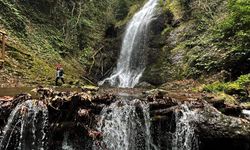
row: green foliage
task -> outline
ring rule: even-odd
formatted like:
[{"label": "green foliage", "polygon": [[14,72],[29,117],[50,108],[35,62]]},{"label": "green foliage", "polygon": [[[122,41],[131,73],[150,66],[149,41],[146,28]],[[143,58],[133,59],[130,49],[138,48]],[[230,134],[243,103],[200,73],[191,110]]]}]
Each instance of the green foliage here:
[{"label": "green foliage", "polygon": [[234,90],[239,90],[243,89],[248,85],[250,84],[250,74],[246,74],[248,75],[241,75],[236,81],[223,83],[224,82],[215,82],[211,84],[207,85],[204,86],[203,90],[209,92],[224,92],[222,91],[226,92]]},{"label": "green foliage", "polygon": [[231,14],[234,19],[235,23],[238,22],[236,29],[238,27],[244,27],[244,25],[246,25],[250,23],[250,1],[248,0],[229,0],[229,7],[232,12],[232,14]]},{"label": "green foliage", "polygon": [[248,75],[241,75],[235,82],[241,86],[242,87],[246,86],[250,84],[250,74],[246,74]]},{"label": "green foliage", "polygon": [[124,0],[119,0],[118,3],[117,8],[116,6],[115,17],[117,20],[123,20],[127,15],[129,11],[129,6],[128,1]]},{"label": "green foliage", "polygon": [[93,48],[89,47],[85,48],[81,53],[80,51],[80,59],[79,57],[80,63],[84,66],[90,66],[91,64],[91,56],[92,56],[94,51]]},{"label": "green foliage", "polygon": [[23,34],[25,33],[26,24],[25,20],[26,20],[20,13],[20,11],[15,8],[14,5],[7,2],[3,0],[0,0],[0,4],[1,14],[2,17],[0,17],[1,24],[5,24],[9,29],[14,30]]},{"label": "green foliage", "polygon": [[183,13],[184,9],[183,9],[181,0],[177,0],[173,1],[169,0],[164,1],[162,0],[159,3],[159,4],[163,9],[164,12],[169,11],[171,11],[174,15],[176,19],[178,19],[182,17],[183,15]]},{"label": "green foliage", "polygon": [[249,36],[250,30],[250,1],[248,0],[229,0],[229,4],[230,15],[220,24],[219,29],[220,29],[219,32],[221,32],[224,40],[233,40],[235,44],[239,45],[242,48],[248,48],[249,50],[250,44],[250,34]]},{"label": "green foliage", "polygon": [[173,28],[171,26],[167,25],[163,31],[162,30],[161,35],[168,35],[171,31]]},{"label": "green foliage", "polygon": [[248,58],[250,57],[250,25],[249,0],[233,0],[227,1],[228,5],[219,6],[226,1],[215,0],[217,1],[208,1],[198,7],[198,5],[192,12],[193,17],[195,20],[195,24],[194,26],[195,30],[188,30],[193,31],[193,35],[196,35],[196,38],[192,38],[189,43],[186,44],[187,48],[189,51],[186,56],[187,64],[187,69],[186,74],[190,77],[194,77],[199,76],[206,73],[213,73],[217,72],[221,70],[225,70],[231,73],[234,79],[243,74],[249,73],[250,62]]},{"label": "green foliage", "polygon": [[237,100],[232,96],[229,95],[224,93],[225,92],[219,92],[214,95],[215,96],[214,99],[218,101],[224,101],[225,104],[230,104],[228,105],[233,104],[238,104]]},{"label": "green foliage", "polygon": [[[123,16],[119,18],[116,17],[116,22],[115,20],[116,24],[115,22],[116,27],[118,27],[118,28],[123,26],[126,25],[133,16],[138,10],[139,9],[140,9],[143,4],[143,2],[146,0],[135,0],[137,1],[129,0],[122,0],[121,1],[125,1],[126,4],[122,4],[124,5],[128,5],[124,8],[120,8],[120,7],[119,3],[116,3],[115,6],[116,6],[114,12],[115,12],[115,16],[121,16],[119,15]],[[124,11],[122,12],[124,13],[118,12],[122,10],[118,10],[121,9]],[[127,9],[126,11],[124,10]],[[118,1],[119,2],[120,0]]]},{"label": "green foliage", "polygon": [[204,89],[204,91],[211,92],[220,92],[233,89],[240,89],[241,87],[240,88],[239,84],[233,82],[232,84],[231,82],[227,83],[216,82],[205,86]]}]

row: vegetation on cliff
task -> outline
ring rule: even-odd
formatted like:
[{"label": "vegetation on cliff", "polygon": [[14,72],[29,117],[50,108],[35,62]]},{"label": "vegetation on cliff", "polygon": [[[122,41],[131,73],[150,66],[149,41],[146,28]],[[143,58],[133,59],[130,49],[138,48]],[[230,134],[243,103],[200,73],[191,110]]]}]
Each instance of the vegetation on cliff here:
[{"label": "vegetation on cliff", "polygon": [[[153,36],[153,39],[164,41],[157,45],[161,48],[156,53],[160,58],[150,64],[145,73],[145,80],[154,84],[160,84],[167,81],[179,79],[190,78],[199,79],[202,81],[206,80],[216,74],[215,80],[222,79],[227,81],[237,79],[240,75],[249,73],[249,46],[249,35],[250,23],[249,2],[246,0],[232,0],[228,1],[224,0],[202,1],[198,0],[184,1],[170,1],[160,1],[159,8],[163,10],[159,17],[164,19],[164,28],[161,33]],[[153,76],[158,76],[160,80],[155,81]]]},{"label": "vegetation on cliff", "polygon": [[[3,13],[0,14],[0,28],[8,33],[7,52],[7,57],[4,69],[0,71],[4,74],[0,78],[1,84],[10,85],[14,86],[20,83],[37,84],[54,84],[55,65],[59,63],[63,65],[65,71],[67,83],[76,84],[81,79],[85,82],[95,82],[109,75],[114,67],[118,57],[125,26],[132,16],[143,4],[145,0],[108,0],[98,1],[76,0],[66,1],[62,0],[14,1],[0,0],[0,7]],[[209,82],[218,80],[222,82],[235,80],[241,75],[249,73],[249,63],[250,52],[249,48],[250,34],[249,2],[246,0],[210,0],[206,1],[198,0],[181,1],[159,0],[158,11],[156,16],[152,23],[149,38],[148,65],[141,80],[154,85],[159,85],[169,81],[189,78],[198,79],[203,82]]]},{"label": "vegetation on cliff", "polygon": [[[92,66],[94,62],[94,57],[103,49],[111,51],[113,50],[106,47],[106,39],[114,34],[112,30],[119,23],[120,26],[126,22],[126,18],[129,13],[131,7],[141,4],[140,0],[136,1],[126,0],[113,0],[95,1],[81,0],[61,1],[57,0],[21,1],[15,1],[1,0],[0,3],[1,12],[0,17],[0,29],[4,31],[8,34],[7,49],[7,56],[4,69],[2,71],[3,76],[0,77],[1,84],[4,86],[21,86],[21,83],[32,84],[54,84],[55,69],[55,65],[59,63],[64,67],[67,83],[74,83],[82,78],[88,78],[92,71]],[[89,82],[89,80],[82,80],[85,82]]]},{"label": "vegetation on cliff", "polygon": [[[104,108],[109,108],[106,113],[111,114],[117,109],[122,108],[124,112],[128,110],[123,102],[130,101],[139,118],[143,118],[143,126],[149,128],[147,132],[152,132],[152,141],[164,149],[173,146],[168,140],[173,140],[175,132],[179,137],[177,126],[181,116],[185,116],[189,111],[195,114],[185,118],[188,124],[182,124],[184,128],[189,128],[189,123],[194,124],[193,130],[199,139],[200,149],[249,149],[250,121],[249,117],[250,101],[249,91],[250,87],[250,0],[159,0],[158,9],[149,27],[147,57],[147,66],[138,86],[143,88],[128,89],[112,88],[101,88],[93,86],[82,86],[82,84],[88,83],[95,84],[100,80],[110,75],[115,66],[118,57],[125,26],[146,0],[25,0],[0,0],[0,29],[8,34],[6,57],[4,67],[0,69],[0,86],[54,85],[56,64],[62,64],[67,84],[80,86],[81,92],[71,92],[63,88],[66,92],[61,92],[39,86],[33,90],[37,94],[34,98],[29,94],[20,94],[14,97],[8,96],[0,97],[0,133],[4,133],[3,128],[11,111],[14,109],[17,117],[21,117],[30,124],[29,120],[23,118],[29,118],[27,104],[34,105],[33,109],[42,107],[48,111],[48,130],[51,135],[49,143],[50,150],[61,147],[66,133],[75,138],[80,149],[92,149],[93,143],[102,148],[100,144],[104,133],[96,129],[98,121],[102,121]],[[13,122],[17,128],[7,128],[8,133],[4,135],[2,147],[8,147],[10,140],[15,144],[19,143],[12,134],[19,136],[20,120],[12,117]],[[159,89],[145,91],[145,87],[152,88],[161,85]],[[114,123],[119,125],[123,123],[119,121]],[[129,123],[133,124],[138,118]],[[109,107],[116,103],[115,107]],[[123,119],[123,115],[117,115]],[[124,120],[132,118],[128,116]]]}]

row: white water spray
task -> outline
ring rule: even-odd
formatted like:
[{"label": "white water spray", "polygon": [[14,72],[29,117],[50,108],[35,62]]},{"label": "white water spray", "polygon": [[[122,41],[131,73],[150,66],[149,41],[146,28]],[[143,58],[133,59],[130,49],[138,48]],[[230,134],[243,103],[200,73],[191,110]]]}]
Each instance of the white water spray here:
[{"label": "white water spray", "polygon": [[188,107],[187,104],[183,104],[182,106],[181,104],[181,110],[176,110],[175,117],[176,126],[176,130],[173,136],[172,145],[172,150],[198,150],[198,143],[197,139],[195,135],[194,126],[192,123],[192,121],[196,120],[198,115],[195,111],[191,111]]},{"label": "white water spray", "polygon": [[152,21],[157,4],[158,0],[149,0],[140,11],[135,14],[132,19],[128,25],[126,29],[125,36],[123,40],[122,46],[119,58],[117,64],[116,68],[113,72],[112,75],[99,83],[101,85],[107,82],[112,86],[116,86],[126,88],[133,88],[139,81],[143,73],[146,66],[146,60],[147,55],[146,55],[148,31],[150,22]]},{"label": "white water spray", "polygon": [[39,101],[29,100],[27,101],[16,106],[16,107],[11,113],[8,119],[7,125],[5,127],[3,132],[3,136],[0,141],[0,149],[3,150],[13,149],[14,150],[30,150],[34,149],[41,150],[46,150],[48,147],[47,139],[48,117],[48,111],[46,106],[43,102]]},{"label": "white water spray", "polygon": [[141,105],[141,106],[143,110],[144,119],[145,123],[145,129],[146,137],[145,136],[146,140],[145,138],[146,145],[145,150],[158,150],[158,147],[155,145],[154,145],[151,132],[151,123],[150,112],[149,105],[144,103],[142,104]]},{"label": "white water spray", "polygon": [[62,150],[74,150],[73,145],[69,139],[69,134],[70,133],[66,132],[65,131],[62,145]]},{"label": "white water spray", "polygon": [[[117,150],[157,150],[156,146],[153,145],[150,130],[151,124],[148,110],[142,110],[145,108],[147,109],[146,104],[142,104],[139,100],[135,100],[131,101],[123,99],[122,101],[118,101],[112,104],[108,107],[103,109],[102,113],[102,118],[97,129],[103,133],[103,138],[101,142],[101,149]],[[100,150],[100,148],[95,148]]]}]

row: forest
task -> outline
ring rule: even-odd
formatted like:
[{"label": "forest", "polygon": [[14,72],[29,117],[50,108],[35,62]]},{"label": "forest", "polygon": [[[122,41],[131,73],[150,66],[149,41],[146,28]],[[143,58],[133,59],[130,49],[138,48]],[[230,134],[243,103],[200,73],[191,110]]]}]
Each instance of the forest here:
[{"label": "forest", "polygon": [[90,150],[203,150],[216,149],[241,150],[250,150],[250,0],[244,0],[72,0],[0,0],[0,150],[31,150],[35,149],[44,150]]}]

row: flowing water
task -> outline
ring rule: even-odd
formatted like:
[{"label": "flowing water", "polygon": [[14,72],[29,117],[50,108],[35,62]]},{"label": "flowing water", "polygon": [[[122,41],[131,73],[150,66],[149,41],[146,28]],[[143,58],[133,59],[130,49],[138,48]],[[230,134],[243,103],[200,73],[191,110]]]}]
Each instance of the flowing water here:
[{"label": "flowing water", "polygon": [[70,133],[66,132],[65,131],[62,145],[62,150],[74,150],[73,145],[69,139],[69,134]]},{"label": "flowing water", "polygon": [[138,83],[141,76],[146,66],[147,55],[147,41],[149,26],[154,16],[155,10],[158,0],[148,0],[148,1],[140,11],[135,14],[130,22],[127,26],[121,49],[120,55],[118,60],[117,65],[112,74],[109,78],[107,78],[99,83],[101,85],[107,82],[112,86],[121,87],[129,87],[129,88],[133,87]]},{"label": "flowing water", "polygon": [[3,137],[1,137],[0,144],[0,149],[3,150],[30,150],[34,149],[39,150],[46,150],[48,146],[47,138],[48,116],[48,111],[46,105],[45,105],[40,101],[29,100],[27,101],[16,106],[16,107],[11,113],[8,119],[7,125],[5,127],[3,133]]},{"label": "flowing water", "polygon": [[149,105],[144,103],[141,104],[141,105],[143,112],[145,124],[145,131],[146,135],[145,136],[146,141],[144,142],[146,142],[146,146],[145,149],[148,150],[158,150],[158,147],[157,146],[153,144],[153,139],[151,131],[151,123],[150,112]]},{"label": "flowing water", "polygon": [[124,98],[122,101],[118,101],[103,109],[102,114],[101,112],[102,118],[99,123],[98,130],[103,133],[103,138],[101,142],[101,146],[97,149],[122,150],[152,150],[156,149],[152,142],[152,138],[150,132],[151,123],[150,122],[148,107],[139,100],[128,101],[130,100]]},{"label": "flowing water", "polygon": [[197,119],[197,115],[195,111],[191,111],[188,107],[187,104],[185,104],[181,105],[181,110],[176,110],[175,115],[176,130],[174,134],[173,133],[172,146],[172,150],[198,150],[198,143],[197,139],[195,135],[195,130],[194,132],[195,127],[193,123],[191,122]]},{"label": "flowing water", "polygon": [[[138,100],[131,100],[129,96],[121,96],[121,99],[104,108],[101,113],[101,118],[97,126],[97,130],[101,132],[103,136],[101,141],[94,141],[93,149],[98,150],[158,150],[160,146],[154,144],[154,141],[152,135],[152,124],[150,116],[149,105],[145,102]],[[125,33],[119,58],[116,67],[111,76],[100,82],[99,84],[109,83],[112,86],[126,88],[132,88],[137,84],[145,69],[147,58],[147,47],[149,26],[151,21],[153,20],[158,0],[148,0],[148,1],[141,10],[136,13],[128,25]],[[10,115],[8,122],[4,130],[4,135],[1,139],[0,150],[29,150],[34,149],[43,150],[48,149],[47,142],[48,111],[46,107],[42,102],[34,101],[26,101],[15,108]],[[197,114],[193,111],[189,110],[188,106],[184,104],[181,109],[176,111],[175,116],[175,121],[176,127],[173,135],[169,132],[172,137],[168,138],[173,142],[167,143],[173,147],[168,149],[176,150],[197,150],[198,148],[197,138],[195,136],[194,126],[191,121],[196,118]],[[66,132],[62,142],[61,149],[66,150],[72,150],[78,146],[69,141],[69,133]],[[163,149],[167,149],[165,146]]]}]

